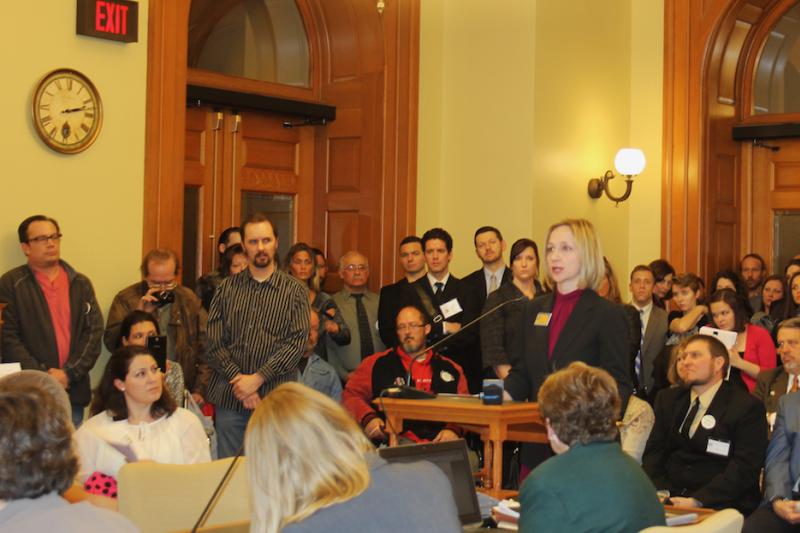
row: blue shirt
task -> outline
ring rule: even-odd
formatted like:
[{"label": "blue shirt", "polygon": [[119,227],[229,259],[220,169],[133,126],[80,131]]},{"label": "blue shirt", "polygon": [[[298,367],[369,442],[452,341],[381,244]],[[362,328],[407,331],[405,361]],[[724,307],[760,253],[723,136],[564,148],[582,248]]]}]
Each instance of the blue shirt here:
[{"label": "blue shirt", "polygon": [[315,353],[313,353],[309,356],[304,372],[298,371],[298,380],[307,386],[324,394],[339,402],[341,401],[342,387],[341,382],[336,372],[332,366]]}]

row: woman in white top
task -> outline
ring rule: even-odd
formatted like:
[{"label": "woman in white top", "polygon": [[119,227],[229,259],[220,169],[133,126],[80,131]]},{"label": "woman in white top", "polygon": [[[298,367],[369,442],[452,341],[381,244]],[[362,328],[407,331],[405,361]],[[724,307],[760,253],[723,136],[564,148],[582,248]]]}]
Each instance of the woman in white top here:
[{"label": "woman in white top", "polygon": [[190,464],[210,461],[209,441],[197,417],[185,409],[176,407],[175,401],[165,392],[163,376],[154,359],[146,348],[130,345],[115,351],[109,360],[95,393],[91,407],[92,417],[81,426],[75,435],[81,466],[78,478],[81,483],[95,472],[116,478],[119,470],[127,462],[142,460],[173,464]]}]

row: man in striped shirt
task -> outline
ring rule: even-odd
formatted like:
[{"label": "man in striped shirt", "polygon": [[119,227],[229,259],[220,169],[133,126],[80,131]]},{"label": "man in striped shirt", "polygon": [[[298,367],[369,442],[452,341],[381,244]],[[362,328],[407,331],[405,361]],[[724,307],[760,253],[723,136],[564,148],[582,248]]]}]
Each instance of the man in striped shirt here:
[{"label": "man in striped shirt", "polygon": [[299,360],[302,356],[308,336],[310,314],[307,290],[296,280],[277,268],[276,257],[278,238],[273,225],[265,215],[257,213],[248,217],[242,224],[243,245],[249,260],[248,269],[225,279],[217,290],[211,304],[208,321],[209,348],[207,354],[208,365],[213,369],[208,388],[208,399],[216,405],[216,425],[218,437],[218,450],[220,458],[235,455],[241,446],[249,417],[264,395],[281,383],[296,379]]}]

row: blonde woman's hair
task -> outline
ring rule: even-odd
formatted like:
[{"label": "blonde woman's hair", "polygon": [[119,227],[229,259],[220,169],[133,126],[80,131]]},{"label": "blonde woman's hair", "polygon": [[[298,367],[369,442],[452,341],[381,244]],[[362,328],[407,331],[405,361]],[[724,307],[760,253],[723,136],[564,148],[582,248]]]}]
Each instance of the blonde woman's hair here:
[{"label": "blonde woman's hair", "polygon": [[302,520],[318,510],[356,497],[367,489],[370,479],[369,468],[364,454],[375,451],[352,417],[338,404],[326,396],[299,383],[292,382],[281,385],[267,395],[256,409],[248,424],[245,442],[248,475],[252,494],[252,532],[276,533],[288,524]]},{"label": "blonde woman's hair", "polygon": [[551,226],[548,230],[545,242],[544,269],[546,274],[545,284],[550,290],[555,290],[556,285],[549,273],[549,265],[548,252],[550,236],[555,229],[563,226],[571,229],[581,260],[581,264],[578,284],[579,288],[587,288],[597,291],[604,279],[605,271],[602,248],[594,227],[587,219],[567,219]]}]

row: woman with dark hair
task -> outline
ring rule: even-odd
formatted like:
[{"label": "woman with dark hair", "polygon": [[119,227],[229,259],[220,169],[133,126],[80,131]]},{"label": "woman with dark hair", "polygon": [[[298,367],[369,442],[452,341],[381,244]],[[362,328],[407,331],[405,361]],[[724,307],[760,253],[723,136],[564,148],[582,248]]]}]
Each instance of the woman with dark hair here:
[{"label": "woman with dark hair", "polygon": [[[480,325],[480,337],[483,367],[492,367],[497,377],[503,379],[507,376],[512,364],[509,355],[510,348],[519,326],[520,318],[525,300],[520,301],[507,305],[483,320]],[[512,283],[501,284],[499,288],[488,295],[483,311],[485,312],[506,301],[525,298],[529,301],[542,293],[542,287],[538,279],[539,257],[537,244],[532,239],[522,238],[514,242],[510,251],[510,267],[512,274]]]},{"label": "woman with dark hair", "polygon": [[719,290],[727,288],[734,291],[741,300],[742,306],[746,316],[746,320],[749,320],[753,313],[752,307],[749,301],[749,292],[746,285],[739,274],[731,270],[721,270],[715,274],[709,286],[709,293],[713,293]]},{"label": "woman with dark hair", "polygon": [[729,349],[730,365],[729,382],[745,387],[751,393],[755,386],[755,379],[760,371],[776,367],[776,352],[774,344],[768,331],[758,326],[748,323],[741,298],[731,289],[722,289],[713,293],[709,301],[710,314],[715,327],[722,330],[737,332],[736,344]]},{"label": "woman with dark hair", "polygon": [[224,252],[219,255],[220,262],[218,271],[209,274],[198,279],[195,292],[200,299],[204,308],[208,311],[217,288],[223,279],[240,272],[246,268],[248,263],[246,252],[240,242],[226,247]]},{"label": "woman with dark hair", "polygon": [[172,464],[190,464],[211,461],[208,437],[197,417],[186,409],[176,407],[175,401],[163,388],[163,377],[155,360],[146,348],[131,345],[116,350],[109,360],[94,395],[91,407],[91,418],[83,424],[74,435],[80,459],[81,467],[78,478],[91,493],[95,487],[94,480],[101,479],[113,485],[120,468],[128,462],[143,460]]},{"label": "woman with dark hair", "polygon": [[284,270],[308,288],[310,307],[319,313],[320,321],[319,338],[314,352],[327,361],[327,354],[325,346],[325,335],[329,336],[337,345],[344,346],[350,343],[351,337],[349,329],[331,296],[320,290],[319,279],[316,273],[316,255],[312,247],[305,243],[299,242],[291,247],[287,253],[284,264]]},{"label": "woman with dark hair", "polygon": [[798,316],[800,316],[800,271],[791,275],[787,288],[787,294],[784,299],[785,301],[782,319],[784,320]]},{"label": "woman with dark hair", "polygon": [[654,304],[662,308],[666,309],[666,304],[672,297],[672,288],[673,280],[676,275],[675,269],[665,259],[658,259],[651,262],[649,266],[654,275],[653,298]]},{"label": "woman with dark hair", "polygon": [[751,318],[751,323],[763,327],[772,333],[782,316],[784,302],[784,298],[787,292],[784,277],[779,275],[771,275],[764,279],[761,291],[761,307],[755,312]]},{"label": "woman with dark hair", "polygon": [[[133,345],[146,347],[148,338],[161,335],[157,319],[150,313],[139,310],[134,310],[123,319],[120,326],[120,336],[115,348]],[[184,405],[185,381],[182,367],[174,361],[166,360],[165,384],[169,393],[179,406]],[[202,397],[195,395],[195,400],[202,404]]]}]

